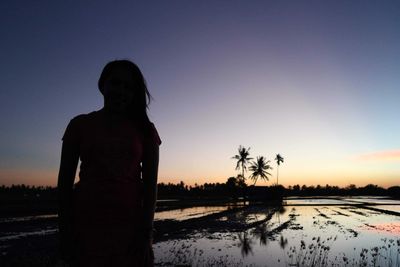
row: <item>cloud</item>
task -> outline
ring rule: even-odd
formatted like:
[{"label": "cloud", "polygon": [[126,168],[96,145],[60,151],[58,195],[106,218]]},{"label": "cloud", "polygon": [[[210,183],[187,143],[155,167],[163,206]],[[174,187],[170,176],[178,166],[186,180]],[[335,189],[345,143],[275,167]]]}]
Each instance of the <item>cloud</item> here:
[{"label": "cloud", "polygon": [[359,155],[355,157],[357,159],[355,160],[366,161],[388,161],[386,160],[395,161],[400,161],[400,149],[396,149],[398,150],[393,150],[381,151],[373,152]]}]

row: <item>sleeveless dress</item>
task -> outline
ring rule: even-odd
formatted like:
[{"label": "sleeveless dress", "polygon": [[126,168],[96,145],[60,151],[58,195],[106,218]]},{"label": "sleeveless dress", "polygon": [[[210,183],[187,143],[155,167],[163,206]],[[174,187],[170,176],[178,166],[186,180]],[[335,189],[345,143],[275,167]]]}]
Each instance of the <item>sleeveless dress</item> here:
[{"label": "sleeveless dress", "polygon": [[79,182],[75,185],[73,193],[73,223],[76,261],[78,266],[153,266],[153,257],[146,257],[143,263],[139,261],[144,258],[137,242],[140,229],[140,220],[142,212],[142,196],[141,163],[146,142],[155,142],[158,146],[162,143],[153,124],[150,134],[143,136],[127,118],[116,123],[112,121],[104,109],[87,114],[79,115],[71,120],[67,127],[62,140],[67,142],[79,151],[80,161]]}]

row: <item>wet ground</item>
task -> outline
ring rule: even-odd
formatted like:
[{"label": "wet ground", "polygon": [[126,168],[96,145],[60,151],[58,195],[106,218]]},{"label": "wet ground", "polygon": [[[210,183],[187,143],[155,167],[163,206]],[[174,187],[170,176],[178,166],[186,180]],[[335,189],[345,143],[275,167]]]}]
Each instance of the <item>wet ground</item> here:
[{"label": "wet ground", "polygon": [[159,240],[154,246],[157,266],[203,266],[207,265],[218,266],[400,266],[400,201],[385,198],[373,197],[358,197],[356,198],[290,198],[286,200],[286,205],[282,207],[247,206],[218,213],[198,218],[197,222],[189,218],[180,221],[180,227],[170,227],[176,230],[160,234]]},{"label": "wet ground", "polygon": [[[387,198],[372,197],[334,198],[315,198],[288,198],[283,207],[268,207],[261,205],[230,205],[207,207],[195,207],[157,212],[155,226],[157,230],[154,245],[156,266],[331,266],[400,266],[400,201]],[[0,218],[0,266],[26,263],[28,257],[30,266],[50,265],[55,261],[57,238],[57,219],[55,215]]]}]

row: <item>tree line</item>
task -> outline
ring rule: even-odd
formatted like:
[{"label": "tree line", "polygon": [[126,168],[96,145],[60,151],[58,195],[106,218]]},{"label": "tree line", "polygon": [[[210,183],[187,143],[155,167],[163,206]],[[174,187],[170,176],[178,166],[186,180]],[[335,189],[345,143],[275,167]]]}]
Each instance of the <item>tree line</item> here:
[{"label": "tree line", "polygon": [[[400,197],[400,186],[393,186],[386,189],[377,185],[371,184],[364,186],[357,187],[356,185],[352,184],[344,187],[334,186],[327,184],[323,186],[319,185],[316,186],[312,185],[310,186],[297,184],[292,186],[285,187],[281,185],[278,185],[282,190],[285,196],[349,196],[368,195],[387,196]],[[176,197],[180,196],[187,197],[206,196],[210,197],[215,196],[225,196],[236,197],[241,196],[241,187],[235,177],[229,177],[226,183],[206,183],[202,185],[186,185],[182,180],[179,184],[167,183],[158,183],[158,195],[166,197]],[[245,186],[249,189],[256,188],[272,189],[277,187],[276,185],[268,186],[252,186]],[[252,192],[250,189],[248,192]]]},{"label": "tree line", "polygon": [[[254,188],[263,188],[268,189],[276,187],[276,185],[268,186],[249,186],[241,184],[243,182],[235,177],[229,177],[225,183],[205,183],[201,185],[187,185],[182,181],[176,184],[172,183],[158,183],[158,196],[161,198],[199,197],[241,197],[241,189],[243,186],[249,189]],[[327,184],[323,186],[319,185],[314,186],[300,185],[298,184],[286,187],[278,185],[283,191],[285,196],[323,196],[372,195],[400,197],[400,186],[393,186],[386,189],[377,185],[371,184],[359,187],[353,184],[344,187],[334,186]],[[57,188],[49,186],[32,186],[21,184],[22,185],[0,186],[0,194],[1,198],[8,196],[15,198],[37,198],[56,199],[57,193]]]}]

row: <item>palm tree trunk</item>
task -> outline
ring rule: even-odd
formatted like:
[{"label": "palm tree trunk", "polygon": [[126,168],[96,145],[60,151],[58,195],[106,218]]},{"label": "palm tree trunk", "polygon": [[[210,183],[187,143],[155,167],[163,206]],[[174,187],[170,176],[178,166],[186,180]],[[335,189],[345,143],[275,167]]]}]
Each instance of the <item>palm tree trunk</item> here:
[{"label": "palm tree trunk", "polygon": [[244,164],[242,161],[242,183],[243,181],[242,185],[242,189],[243,203],[245,205],[246,198],[245,197],[246,192],[245,191],[245,184],[244,169]]},{"label": "palm tree trunk", "polygon": [[244,165],[242,162],[242,177],[243,183],[245,181],[244,174]]},{"label": "palm tree trunk", "polygon": [[278,163],[277,170],[277,186],[278,184],[279,170],[279,165]]}]

